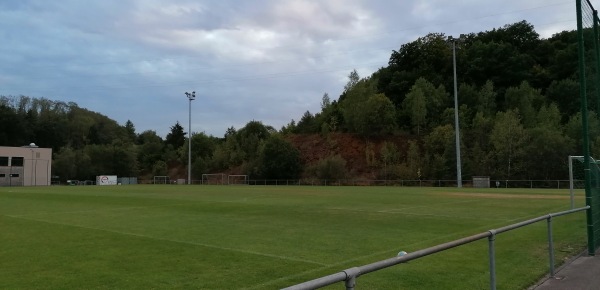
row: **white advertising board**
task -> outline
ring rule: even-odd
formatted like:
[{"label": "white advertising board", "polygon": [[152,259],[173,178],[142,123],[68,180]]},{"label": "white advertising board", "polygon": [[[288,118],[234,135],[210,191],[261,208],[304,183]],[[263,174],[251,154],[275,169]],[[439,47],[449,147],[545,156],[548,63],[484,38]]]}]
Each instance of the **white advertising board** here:
[{"label": "white advertising board", "polygon": [[99,185],[117,185],[117,176],[115,175],[101,175],[96,177],[96,184]]}]

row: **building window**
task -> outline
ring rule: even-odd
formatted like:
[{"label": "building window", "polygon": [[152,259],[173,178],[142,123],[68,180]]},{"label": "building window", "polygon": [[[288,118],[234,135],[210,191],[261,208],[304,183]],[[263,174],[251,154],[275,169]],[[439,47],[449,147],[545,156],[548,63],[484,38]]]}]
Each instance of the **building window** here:
[{"label": "building window", "polygon": [[12,157],[11,160],[11,166],[24,166],[24,157]]},{"label": "building window", "polygon": [[10,173],[10,177],[19,177],[20,175],[16,173],[12,173],[11,175]]},{"label": "building window", "polygon": [[5,178],[6,176],[6,174],[2,173],[0,173],[0,178]]},{"label": "building window", "polygon": [[0,166],[8,166],[9,158],[10,157],[4,156],[0,156]]}]

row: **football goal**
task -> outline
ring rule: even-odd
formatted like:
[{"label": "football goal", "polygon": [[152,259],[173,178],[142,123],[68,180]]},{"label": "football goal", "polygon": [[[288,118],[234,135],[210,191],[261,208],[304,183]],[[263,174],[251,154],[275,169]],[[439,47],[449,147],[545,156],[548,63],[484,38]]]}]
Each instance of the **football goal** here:
[{"label": "football goal", "polygon": [[248,185],[248,175],[228,175],[228,184],[233,185]]},{"label": "football goal", "polygon": [[[574,208],[574,189],[584,189],[585,187],[584,156],[569,156],[568,164],[569,166],[569,186],[570,192],[571,208]],[[590,168],[592,173],[599,172],[598,161],[591,157],[590,158]]]},{"label": "football goal", "polygon": [[153,184],[170,184],[170,177],[168,176],[154,176],[153,180]]},{"label": "football goal", "polygon": [[222,185],[226,184],[226,175],[224,174],[202,174],[202,184],[205,185]]}]

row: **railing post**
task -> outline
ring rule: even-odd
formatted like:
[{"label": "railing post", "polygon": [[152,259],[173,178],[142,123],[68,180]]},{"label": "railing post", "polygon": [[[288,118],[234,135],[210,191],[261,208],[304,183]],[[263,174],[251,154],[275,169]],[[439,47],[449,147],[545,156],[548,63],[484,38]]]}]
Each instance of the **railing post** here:
[{"label": "railing post", "polygon": [[489,250],[489,260],[490,282],[490,289],[492,290],[496,290],[496,285],[495,264],[495,251],[494,244],[496,232],[496,230],[491,230],[489,231],[490,235],[488,238]]},{"label": "railing post", "polygon": [[354,267],[343,271],[346,275],[345,284],[346,290],[353,290],[355,289],[356,281],[357,276],[360,275],[360,270],[358,267]]},{"label": "railing post", "polygon": [[550,273],[550,277],[554,277],[555,276],[554,269],[554,258],[553,243],[552,222],[552,216],[553,215],[549,214],[547,219],[548,237],[549,253]]},{"label": "railing post", "polygon": [[346,290],[353,290],[355,289],[356,281],[356,277],[354,276],[350,277],[345,281],[345,284]]}]

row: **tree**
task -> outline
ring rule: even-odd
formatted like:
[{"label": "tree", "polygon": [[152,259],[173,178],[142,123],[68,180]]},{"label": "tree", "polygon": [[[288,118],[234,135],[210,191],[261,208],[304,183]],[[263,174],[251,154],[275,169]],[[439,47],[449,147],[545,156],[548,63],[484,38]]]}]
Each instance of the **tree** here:
[{"label": "tree", "polygon": [[72,106],[70,111],[68,114],[68,130],[69,146],[75,149],[81,149],[86,145],[91,144],[88,133],[90,132],[91,128],[94,124],[95,120],[90,112],[84,109],[80,108],[76,106]]},{"label": "tree", "polygon": [[186,134],[183,129],[183,128],[177,120],[176,124],[171,127],[170,128],[170,133],[167,134],[165,142],[167,145],[171,145],[174,149],[177,149],[183,146],[185,142],[186,138]]},{"label": "tree", "polygon": [[[452,50],[445,35],[440,33],[430,33],[410,43],[403,44],[398,51],[393,51],[388,62],[389,66],[378,71],[377,75],[379,79],[378,86],[379,92],[383,92],[397,107],[401,106],[414,83],[420,78],[427,79],[437,86],[442,85],[449,86],[452,82]],[[462,50],[458,50],[458,54],[463,54]],[[461,56],[456,59],[466,59]]]},{"label": "tree", "polygon": [[552,81],[546,91],[546,95],[549,100],[556,103],[560,109],[561,113],[561,118],[564,122],[569,119],[567,118],[579,112],[580,112],[581,108],[579,94],[579,83],[572,79],[565,79],[557,81]]},{"label": "tree", "polygon": [[534,179],[560,179],[564,177],[564,170],[566,166],[566,161],[565,156],[571,155],[574,148],[574,144],[573,140],[568,138],[559,130],[545,126],[540,126],[528,130],[529,140],[525,147],[527,159],[524,163],[528,166],[528,170],[522,173],[523,178]]},{"label": "tree", "polygon": [[[315,127],[321,128],[321,133],[328,132],[337,132],[343,125],[343,114],[337,101],[333,101],[324,107],[320,113],[315,116]],[[323,100],[323,104],[327,104],[327,100]]]},{"label": "tree", "polygon": [[22,146],[35,140],[25,140],[26,135],[22,135],[25,129],[25,122],[13,109],[6,105],[0,104],[0,144],[11,146]]},{"label": "tree", "polygon": [[455,155],[454,128],[449,124],[448,124],[434,128],[431,133],[424,138],[424,146],[430,161],[429,166],[426,171],[434,178],[446,178],[456,174],[456,171],[451,169],[456,167],[451,166],[456,160]]},{"label": "tree", "polygon": [[524,173],[526,158],[526,148],[529,141],[529,137],[522,124],[518,111],[510,110],[506,112],[499,112],[496,117],[495,123],[490,136],[491,141],[496,159],[497,169],[497,173],[499,178],[509,179],[518,174]]},{"label": "tree", "polygon": [[496,110],[496,98],[497,94],[494,90],[494,86],[492,82],[488,80],[480,89],[479,94],[478,101],[475,107],[477,112],[481,112],[486,116],[492,116]]},{"label": "tree", "polygon": [[443,86],[441,85],[436,88],[433,84],[423,78],[419,78],[414,84],[404,100],[402,105],[404,109],[405,114],[409,115],[413,126],[416,127],[418,136],[420,134],[421,128],[427,125],[434,127],[440,123],[442,113],[449,100],[448,95]]},{"label": "tree", "polygon": [[123,140],[125,131],[124,127],[120,125],[115,121],[103,115],[97,113],[89,112],[89,114],[92,118],[93,122],[89,129],[87,140],[88,140],[88,144],[95,144],[108,145],[112,143],[114,139],[119,139]]},{"label": "tree", "polygon": [[295,179],[300,175],[301,167],[300,152],[290,143],[277,135],[272,135],[266,140],[260,156],[260,171],[263,177],[269,179]]},{"label": "tree", "polygon": [[574,140],[566,136],[563,132],[563,127],[560,122],[561,116],[556,104],[553,103],[542,107],[537,114],[537,126],[529,130],[530,141],[527,148],[527,163],[530,167],[527,171],[528,178],[537,179],[560,179],[563,175],[566,164],[565,156],[571,155],[574,151]]},{"label": "tree", "polygon": [[121,141],[117,139],[111,144],[112,148],[110,148],[112,160],[112,170],[110,171],[119,176],[137,176],[138,172],[137,153],[134,146],[127,146]]},{"label": "tree", "polygon": [[369,97],[364,106],[359,112],[358,119],[356,124],[358,132],[364,136],[382,135],[392,133],[396,128],[396,112],[393,104],[384,94],[376,94]]},{"label": "tree", "polygon": [[135,131],[135,127],[132,121],[131,120],[127,120],[124,127],[125,131],[125,138],[126,142],[129,142],[134,143],[137,137]]},{"label": "tree", "polygon": [[465,55],[462,59],[470,60],[461,74],[463,80],[474,85],[480,86],[489,80],[493,82],[498,87],[500,92],[511,86],[517,86],[524,80],[531,80],[535,75],[536,60],[534,50],[538,48],[540,43],[539,36],[534,30],[532,25],[524,21],[507,25],[501,28],[479,33],[473,36],[465,51]]},{"label": "tree", "polygon": [[394,143],[390,142],[384,142],[380,150],[380,158],[383,165],[383,171],[380,175],[386,179],[392,178],[396,178],[398,176],[394,172],[396,168],[400,161],[400,153],[397,147]]},{"label": "tree", "polygon": [[317,132],[316,123],[315,117],[308,111],[306,111],[303,115],[300,120],[296,126],[295,132],[298,133],[305,133],[303,134],[309,133],[313,133]]},{"label": "tree", "polygon": [[412,126],[416,129],[417,136],[420,136],[421,129],[426,125],[427,110],[425,93],[418,87],[414,86],[404,100],[403,104],[406,111],[410,112],[410,118]]},{"label": "tree", "polygon": [[476,108],[477,104],[478,104],[479,98],[478,92],[476,86],[470,84],[464,83],[463,83],[459,85],[458,90],[458,98],[459,104],[463,105],[467,105],[468,107],[472,109]]},{"label": "tree", "polygon": [[490,132],[492,131],[494,124],[494,117],[486,115],[483,111],[479,111],[474,116],[470,125],[470,130],[463,132],[463,136],[466,136],[462,140],[467,148],[466,152],[470,152],[463,155],[463,172],[467,175],[469,171],[474,175],[491,175],[492,161],[490,139]]},{"label": "tree", "polygon": [[319,179],[330,180],[338,180],[346,178],[348,173],[346,166],[347,162],[344,158],[338,155],[333,155],[320,160],[315,164],[309,167],[308,172]]},{"label": "tree", "polygon": [[293,133],[297,131],[297,127],[296,123],[294,119],[292,119],[289,123],[281,128],[280,132],[285,135]]},{"label": "tree", "polygon": [[[203,132],[193,134],[191,139],[192,145],[191,159],[194,170],[196,177],[202,177],[196,174],[206,173],[210,169],[209,162],[212,158],[214,152],[218,142],[217,138],[207,135]],[[186,163],[188,159],[188,144],[189,140],[186,140],[185,144],[179,150],[179,154]],[[195,161],[198,160],[198,163]]]},{"label": "tree", "polygon": [[52,175],[60,176],[62,180],[74,179],[78,178],[77,173],[77,159],[76,152],[72,148],[68,147],[63,147],[59,152],[55,153],[53,157],[52,168]]},{"label": "tree", "polygon": [[87,145],[84,149],[85,154],[89,156],[91,164],[90,173],[94,176],[99,175],[112,174],[120,176],[137,176],[138,171],[136,155],[136,152],[134,148],[130,146],[126,146],[119,140],[115,140],[112,144],[104,145],[97,144]]},{"label": "tree", "polygon": [[[581,112],[577,112],[571,117],[565,126],[565,134],[570,138],[575,141],[575,148],[581,152],[583,151],[583,143],[582,116]],[[600,136],[600,121],[597,117],[596,112],[590,111],[588,115],[588,132],[589,136]]]},{"label": "tree", "polygon": [[192,139],[192,157],[207,159],[211,158],[216,146],[217,142],[218,142],[216,138],[207,135],[203,132],[199,133],[193,134]]},{"label": "tree", "polygon": [[346,85],[344,87],[344,92],[347,92],[354,88],[358,83],[360,81],[360,77],[355,68],[348,76],[348,81]]},{"label": "tree", "polygon": [[165,145],[161,137],[157,135],[155,131],[150,130],[146,130],[138,135],[137,140],[138,147],[137,154],[137,158],[141,171],[146,173],[150,173],[155,163],[160,160],[164,160],[163,153]]},{"label": "tree", "polygon": [[218,157],[220,164],[224,164],[224,160],[219,158],[229,157],[227,163],[231,166],[243,165],[247,169],[246,173],[250,175],[257,172],[256,163],[263,143],[274,131],[272,127],[263,125],[262,122],[253,120],[247,123],[244,127],[237,131],[233,130],[228,130],[223,150]]},{"label": "tree", "polygon": [[523,124],[527,127],[533,127],[535,123],[536,112],[541,106],[545,104],[545,98],[541,95],[540,90],[533,89],[525,80],[519,87],[511,87],[506,90],[505,96],[507,109],[517,109],[523,118]]},{"label": "tree", "polygon": [[409,144],[407,154],[407,158],[406,163],[408,167],[410,174],[407,178],[416,178],[421,179],[422,158],[421,151],[416,141],[411,140],[408,144]]},{"label": "tree", "polygon": [[376,82],[371,79],[362,79],[355,84],[350,90],[346,92],[346,96],[340,103],[341,109],[345,123],[349,132],[360,132],[361,126],[360,122],[363,122],[362,111],[365,106],[367,101],[372,95],[376,94]]},{"label": "tree", "polygon": [[152,168],[152,174],[155,176],[167,176],[168,172],[168,168],[166,163],[164,161],[160,160],[158,161],[156,161]]},{"label": "tree", "polygon": [[328,93],[324,93],[324,95],[322,97],[321,106],[321,110],[324,111],[328,109],[331,104],[331,101],[329,96]]}]

